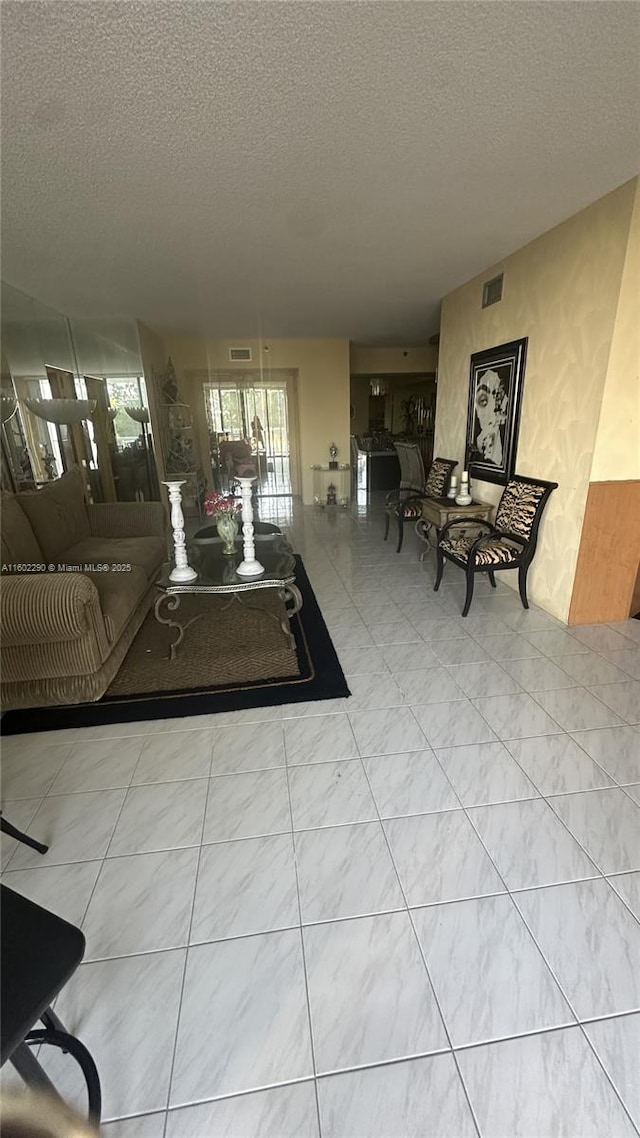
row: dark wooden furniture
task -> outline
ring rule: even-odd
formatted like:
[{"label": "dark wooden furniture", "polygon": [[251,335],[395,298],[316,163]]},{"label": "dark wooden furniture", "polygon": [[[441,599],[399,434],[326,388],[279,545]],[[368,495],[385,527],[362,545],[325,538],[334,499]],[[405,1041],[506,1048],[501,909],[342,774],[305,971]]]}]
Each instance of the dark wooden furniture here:
[{"label": "dark wooden furniture", "polygon": [[404,524],[408,521],[416,522],[422,515],[422,499],[426,497],[440,498],[446,495],[449,488],[452,473],[458,461],[440,458],[434,459],[426,477],[421,453],[416,445],[398,441],[396,445],[401,471],[401,479],[399,487],[388,494],[385,500],[385,522],[384,541],[388,537],[390,521],[393,516],[397,520],[398,534],[397,553],[402,549],[404,530]]},{"label": "dark wooden furniture", "polygon": [[[52,1045],[71,1055],[79,1064],[87,1084],[89,1117],[98,1127],[101,1113],[101,1087],[96,1067],[87,1047],[67,1031],[50,1006],[81,962],[85,948],[85,937],[79,929],[3,885],[0,889],[0,904],[2,927],[1,958],[1,988],[2,1012],[0,1062],[10,1061],[29,1086],[61,1097],[30,1049],[32,1045]],[[34,1029],[39,1020],[43,1026]]]},{"label": "dark wooden furniture", "polygon": [[[529,608],[526,589],[527,573],[535,552],[540,521],[547,502],[557,483],[516,475],[509,480],[497,508],[495,524],[465,516],[448,521],[441,530],[437,547],[437,572],[434,591],[438,591],[442,578],[445,560],[450,560],[465,571],[467,586],[466,597],[462,615],[467,616],[473,596],[475,574],[482,571],[488,574],[491,585],[495,588],[495,571],[517,568],[520,597],[524,608]],[[478,538],[454,536],[451,529],[471,520],[487,531]]]},{"label": "dark wooden furniture", "polygon": [[427,547],[419,556],[422,561],[431,548],[430,537],[431,530],[435,529],[437,541],[441,531],[449,521],[462,519],[490,521],[493,508],[489,503],[475,501],[467,505],[457,505],[455,499],[443,498],[423,498],[422,503],[422,511],[421,516],[416,523],[416,533],[425,542]]}]

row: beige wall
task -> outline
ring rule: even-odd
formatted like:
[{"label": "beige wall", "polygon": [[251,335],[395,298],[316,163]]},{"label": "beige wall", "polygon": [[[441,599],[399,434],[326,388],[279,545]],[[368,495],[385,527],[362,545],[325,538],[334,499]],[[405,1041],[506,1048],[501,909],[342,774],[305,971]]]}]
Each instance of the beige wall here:
[{"label": "beige wall", "polygon": [[[349,462],[349,346],[347,340],[268,340],[268,354],[258,340],[209,340],[163,336],[166,353],[172,358],[180,386],[185,398],[192,406],[203,452],[206,445],[206,425],[202,392],[194,389],[193,381],[186,380],[185,373],[193,370],[228,371],[263,368],[266,376],[269,369],[297,369],[297,374],[298,431],[303,500],[307,505],[313,502],[313,477],[310,468],[312,463],[329,461],[328,448],[333,440],[337,444],[339,462]],[[229,347],[240,345],[252,347],[252,362],[245,364],[229,362]]]},{"label": "beige wall", "polygon": [[636,179],[636,190],[626,255],[612,338],[591,474],[591,481],[616,481],[640,478],[640,182]]},{"label": "beige wall", "polygon": [[[457,456],[462,466],[464,458],[470,356],[474,352],[528,335],[529,341],[516,472],[558,481],[559,489],[552,494],[541,529],[539,548],[529,576],[531,600],[565,621],[568,615],[585,506],[614,331],[617,327],[621,338],[616,352],[627,354],[623,316],[617,325],[618,302],[637,183],[634,179],[443,298],[440,337],[435,453]],[[504,293],[502,302],[482,310],[482,283],[504,270]],[[473,487],[478,498],[497,503],[503,488],[479,481]],[[501,577],[516,587],[513,572]]]},{"label": "beige wall", "polygon": [[388,373],[411,372],[434,372],[438,364],[438,349],[432,346],[410,347],[370,347],[350,344],[350,370],[352,375],[361,373],[371,375]]}]

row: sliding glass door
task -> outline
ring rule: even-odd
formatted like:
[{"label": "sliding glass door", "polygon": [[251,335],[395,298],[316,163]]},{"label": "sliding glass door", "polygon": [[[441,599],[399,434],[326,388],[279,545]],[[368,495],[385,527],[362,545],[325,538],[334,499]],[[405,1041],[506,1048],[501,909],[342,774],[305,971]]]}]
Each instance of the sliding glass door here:
[{"label": "sliding glass door", "polygon": [[261,496],[288,496],[292,495],[290,425],[287,380],[242,378],[226,374],[218,379],[204,382],[204,397],[213,470],[220,487],[224,488],[228,484],[230,469],[226,456],[230,450],[225,444],[231,443],[244,444],[255,458],[258,475],[257,493]]}]

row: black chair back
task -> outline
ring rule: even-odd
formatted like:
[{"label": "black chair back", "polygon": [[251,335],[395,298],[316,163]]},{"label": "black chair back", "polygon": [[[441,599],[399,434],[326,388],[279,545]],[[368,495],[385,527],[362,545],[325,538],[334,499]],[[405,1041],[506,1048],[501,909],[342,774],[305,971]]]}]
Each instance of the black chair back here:
[{"label": "black chair back", "polygon": [[417,445],[398,441],[394,445],[399,457],[401,477],[399,490],[417,494],[423,493],[425,482],[425,471],[422,456]]},{"label": "black chair back", "polygon": [[522,546],[529,547],[532,556],[535,549],[538,531],[543,511],[551,494],[558,483],[515,475],[507,483],[496,512],[495,527],[501,534]]}]

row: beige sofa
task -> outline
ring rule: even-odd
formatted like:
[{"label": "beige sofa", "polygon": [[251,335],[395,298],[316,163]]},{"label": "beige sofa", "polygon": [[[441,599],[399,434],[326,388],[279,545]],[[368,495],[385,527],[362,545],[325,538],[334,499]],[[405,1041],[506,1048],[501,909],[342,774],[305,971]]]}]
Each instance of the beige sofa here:
[{"label": "beige sofa", "polygon": [[57,481],[36,492],[2,495],[1,538],[2,574],[0,592],[1,701],[3,710],[93,701],[104,695],[154,599],[153,583],[167,554],[167,523],[161,502],[87,504],[82,471],[77,467]]}]

